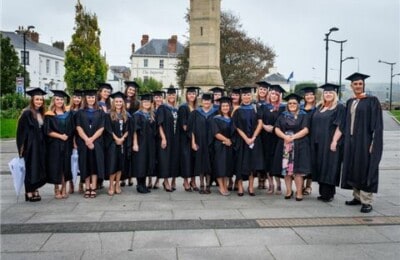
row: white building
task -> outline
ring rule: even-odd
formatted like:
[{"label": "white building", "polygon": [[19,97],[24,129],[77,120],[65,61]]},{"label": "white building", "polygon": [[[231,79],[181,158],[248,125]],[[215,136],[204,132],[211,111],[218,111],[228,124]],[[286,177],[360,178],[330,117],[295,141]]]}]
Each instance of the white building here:
[{"label": "white building", "polygon": [[150,77],[162,82],[164,88],[170,85],[178,86],[177,85],[176,66],[178,61],[177,56],[183,53],[185,47],[177,41],[177,36],[173,35],[170,39],[153,39],[149,41],[149,35],[142,35],[141,46],[136,52],[135,49],[135,45],[132,43],[132,53],[130,57],[131,63],[131,79],[140,78],[144,81],[148,80]]},{"label": "white building", "polygon": [[[64,42],[57,42],[53,44],[53,46],[42,43],[39,42],[39,34],[36,32],[28,32],[26,35],[26,69],[29,74],[30,79],[30,83],[28,87],[39,87],[46,91],[46,92],[51,89],[58,90],[64,90],[66,86],[64,79],[65,70],[64,65]],[[23,64],[24,50],[24,39],[22,29],[17,32],[1,32],[2,35],[9,38],[11,43],[14,47],[19,57],[22,65]]]},{"label": "white building", "polygon": [[124,92],[125,90],[125,85],[124,81],[129,80],[130,78],[130,71],[128,67],[122,66],[110,66],[108,69],[107,74],[107,78],[106,82],[110,84],[113,88],[113,92],[115,92],[119,91]]}]

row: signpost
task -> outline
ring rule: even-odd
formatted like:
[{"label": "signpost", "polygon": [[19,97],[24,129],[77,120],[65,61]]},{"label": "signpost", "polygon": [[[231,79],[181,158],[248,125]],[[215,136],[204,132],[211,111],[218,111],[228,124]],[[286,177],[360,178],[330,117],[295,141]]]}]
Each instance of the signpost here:
[{"label": "signpost", "polygon": [[16,77],[16,93],[20,94],[24,94],[24,77]]}]

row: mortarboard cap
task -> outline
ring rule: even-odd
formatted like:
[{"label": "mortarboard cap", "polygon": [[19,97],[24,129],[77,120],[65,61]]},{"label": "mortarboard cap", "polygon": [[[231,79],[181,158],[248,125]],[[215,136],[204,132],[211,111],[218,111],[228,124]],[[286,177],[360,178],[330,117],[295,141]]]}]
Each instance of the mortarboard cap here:
[{"label": "mortarboard cap", "polygon": [[300,90],[300,92],[304,95],[307,93],[311,93],[315,94],[315,93],[317,89],[318,88],[313,86],[311,87],[305,87]]},{"label": "mortarboard cap", "polygon": [[255,83],[260,87],[269,88],[273,85],[264,80],[262,80]]},{"label": "mortarboard cap", "polygon": [[153,91],[152,92],[153,96],[160,96],[165,97],[165,91],[161,90],[155,90]]},{"label": "mortarboard cap", "polygon": [[124,81],[124,82],[127,88],[128,87],[140,88],[140,86],[134,81]]},{"label": "mortarboard cap", "polygon": [[217,101],[221,104],[222,103],[230,103],[232,102],[232,98],[231,98],[227,96],[224,96],[216,100]]},{"label": "mortarboard cap", "polygon": [[111,85],[112,84],[106,83],[98,83],[98,89],[100,90],[105,88],[110,90],[111,92],[113,89]]},{"label": "mortarboard cap", "polygon": [[238,87],[232,87],[231,90],[231,95],[232,93],[235,94],[240,94],[240,88]]},{"label": "mortarboard cap", "polygon": [[84,95],[84,91],[82,90],[76,89],[74,90],[72,95],[75,96],[83,96]]},{"label": "mortarboard cap", "polygon": [[223,94],[225,90],[223,89],[225,88],[215,87],[208,90],[212,91],[214,93],[219,93]]},{"label": "mortarboard cap", "polygon": [[241,94],[248,93],[252,93],[252,89],[254,89],[254,87],[244,86],[246,87],[242,87],[240,88],[240,92]]},{"label": "mortarboard cap", "polygon": [[270,86],[270,90],[272,90],[282,93],[286,93],[286,92],[280,85],[276,84]]},{"label": "mortarboard cap", "polygon": [[336,91],[338,90],[340,86],[338,85],[333,84],[329,83],[327,83],[325,84],[320,86],[319,88],[321,88],[325,91]]},{"label": "mortarboard cap", "polygon": [[359,80],[364,80],[369,77],[371,76],[367,75],[356,72],[357,73],[354,73],[346,78],[346,80],[350,80],[351,82]]},{"label": "mortarboard cap", "polygon": [[85,97],[86,96],[96,96],[97,92],[97,90],[95,89],[91,89],[89,90],[84,90],[83,92]]},{"label": "mortarboard cap", "polygon": [[150,93],[147,93],[139,95],[141,101],[146,101],[144,100],[151,101],[152,101],[153,97],[154,96]]},{"label": "mortarboard cap", "polygon": [[299,101],[303,98],[301,96],[295,93],[291,93],[287,95],[284,99],[287,101],[292,100],[290,99],[294,99],[298,101],[296,102],[301,102]]},{"label": "mortarboard cap", "polygon": [[202,96],[202,100],[211,100],[212,102],[213,98],[213,94],[211,93],[203,93]]},{"label": "mortarboard cap", "polygon": [[40,95],[42,96],[48,94],[45,91],[40,88],[36,88],[32,89],[28,91],[26,91],[26,95],[27,94],[30,96]]},{"label": "mortarboard cap", "polygon": [[176,88],[172,85],[170,85],[167,89],[167,94],[176,94],[178,89]]},{"label": "mortarboard cap", "polygon": [[120,98],[124,99],[126,98],[125,94],[120,91],[119,91],[117,92],[116,92],[110,95],[110,97],[114,99],[116,98]]},{"label": "mortarboard cap", "polygon": [[186,88],[186,93],[190,92],[194,92],[198,94],[200,90],[200,87],[195,87],[191,86]]},{"label": "mortarboard cap", "polygon": [[65,92],[61,90],[51,90],[51,91],[54,95],[52,96],[55,96],[63,98],[69,98],[69,95]]}]

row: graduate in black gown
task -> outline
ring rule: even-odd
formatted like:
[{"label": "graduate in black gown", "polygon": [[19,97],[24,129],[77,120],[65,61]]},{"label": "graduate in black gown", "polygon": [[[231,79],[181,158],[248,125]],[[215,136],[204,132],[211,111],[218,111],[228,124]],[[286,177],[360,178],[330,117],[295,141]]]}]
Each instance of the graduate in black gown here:
[{"label": "graduate in black gown", "polygon": [[[263,129],[262,134],[262,141],[264,149],[263,151],[264,153],[265,171],[267,174],[269,186],[266,194],[273,194],[280,195],[282,194],[281,187],[281,174],[273,175],[271,171],[272,165],[275,155],[276,146],[278,142],[279,138],[275,133],[274,128],[277,118],[285,111],[285,107],[282,103],[282,96],[286,91],[279,85],[271,85],[268,96],[267,103],[260,107],[262,114]],[[276,183],[274,185],[274,178]]]},{"label": "graduate in black gown", "polygon": [[[84,94],[82,90],[75,89],[73,92],[70,102],[69,107],[68,105],[67,110],[71,113],[73,120],[73,125],[74,129],[73,134],[73,152],[75,149],[77,153],[76,135],[77,135],[75,124],[76,126],[76,115],[77,111],[81,108],[82,103],[82,99]],[[72,180],[68,183],[70,184],[69,188],[69,192],[70,194],[74,193],[74,183]],[[79,192],[83,194],[83,183],[84,182],[80,181],[79,186]]]},{"label": "graduate in black gown", "polygon": [[147,193],[151,192],[146,185],[146,177],[151,176],[154,172],[156,148],[155,144],[156,130],[156,124],[152,109],[152,94],[144,94],[140,96],[141,100],[139,110],[134,113],[133,118],[133,143],[132,147],[133,153],[133,175],[137,180],[137,191],[140,193]]},{"label": "graduate in black gown", "polygon": [[105,123],[105,114],[103,110],[99,108],[96,98],[96,90],[84,90],[85,95],[83,102],[82,109],[77,112],[76,119],[76,129],[78,133],[76,140],[78,148],[79,160],[79,168],[81,177],[85,182],[85,189],[84,198],[96,198],[97,179],[104,179],[105,169],[103,132]]},{"label": "graduate in black gown", "polygon": [[340,86],[328,83],[321,86],[323,93],[321,103],[312,115],[311,130],[311,143],[312,179],[319,183],[319,195],[318,199],[324,202],[329,202],[333,200],[335,193],[335,187],[339,186],[342,155],[341,146],[342,148],[342,136],[341,129],[344,122],[344,117],[345,109],[344,105],[338,102],[337,90]]},{"label": "graduate in black gown", "polygon": [[[165,191],[170,192],[176,189],[175,178],[177,177],[179,169],[179,160],[178,156],[179,146],[179,141],[177,131],[177,124],[178,110],[176,106],[177,93],[176,90],[172,85],[167,90],[166,103],[162,104],[157,110],[156,117],[160,144],[157,148],[158,158],[157,158],[159,178],[164,178],[163,185]],[[167,179],[173,177],[171,185]]]},{"label": "graduate in black gown", "polygon": [[[238,87],[233,87],[231,90],[230,95],[232,102],[232,107],[231,118],[235,112],[240,106],[241,102],[240,93],[240,88]],[[233,181],[233,177],[229,177],[228,180],[228,188],[227,186],[228,191],[233,191],[233,190],[237,191],[238,189],[238,180]],[[235,132],[232,137],[232,139],[233,141],[236,137],[237,133]],[[235,150],[233,150],[233,158],[235,159],[236,157]],[[232,170],[234,174],[235,172],[235,165],[233,165],[233,169]]]},{"label": "graduate in black gown", "polygon": [[66,189],[66,183],[72,180],[71,163],[71,157],[73,145],[73,134],[75,130],[74,127],[72,114],[68,111],[66,109],[65,103],[68,96],[64,91],[56,90],[51,90],[54,94],[51,100],[49,110],[45,113],[44,128],[46,136],[46,149],[47,157],[46,155],[47,182],[50,183],[55,184],[54,191],[55,189],[55,198],[58,199],[67,198],[68,196]]},{"label": "graduate in black gown", "polygon": [[25,189],[25,200],[32,202],[40,201],[41,199],[38,189],[44,185],[46,181],[46,148],[45,137],[43,129],[44,117],[45,109],[44,96],[46,92],[39,88],[36,88],[25,92],[31,97],[29,107],[24,109],[18,121],[17,127],[16,140],[19,157],[24,158],[25,164],[25,177],[24,181]]},{"label": "graduate in black gown", "polygon": [[[132,116],[139,109],[140,103],[137,97],[139,90],[140,87],[138,83],[134,81],[124,81],[125,85],[125,91],[124,93],[126,97],[125,100],[126,109],[128,113]],[[128,185],[131,186],[133,185],[133,176],[130,174],[133,172],[131,168],[127,174],[126,176],[123,172],[121,178],[121,186],[125,186],[126,182],[127,179],[128,181]]]},{"label": "graduate in black gown", "polygon": [[105,133],[104,137],[105,141],[105,151],[106,165],[105,178],[109,180],[109,185],[108,194],[111,196],[121,193],[120,180],[122,173],[129,171],[129,164],[128,155],[131,149],[132,141],[129,137],[129,133],[131,116],[127,112],[125,108],[125,101],[124,103],[125,95],[121,92],[117,92],[110,95],[112,99],[111,108],[106,116],[105,123]]},{"label": "graduate in black gown", "polygon": [[[310,132],[309,134],[311,135],[311,131],[312,127],[311,123],[312,121],[311,119],[316,109],[316,95],[317,87],[315,86],[309,86],[311,87],[306,87],[301,90],[301,94],[302,94],[304,100],[304,104],[301,105],[301,109],[308,114],[308,115],[310,119],[309,121],[310,125],[308,128]],[[312,174],[311,174],[307,176],[306,175],[303,191],[303,195],[310,195],[312,191]]]},{"label": "graduate in black gown", "polygon": [[359,73],[355,73],[346,78],[351,81],[351,87],[355,96],[349,99],[346,104],[346,122],[343,130],[344,138],[344,155],[341,187],[347,189],[353,189],[353,200],[346,201],[346,205],[358,205],[362,204],[361,213],[369,213],[372,209],[372,194],[378,192],[379,168],[379,164],[382,156],[383,144],[383,126],[382,111],[380,103],[376,97],[364,94],[365,80],[370,76]]},{"label": "graduate in black gown", "polygon": [[238,135],[235,141],[236,156],[235,161],[235,165],[236,177],[238,181],[238,196],[244,196],[243,185],[243,181],[249,180],[248,190],[249,196],[255,196],[254,189],[254,177],[256,177],[256,172],[264,169],[263,149],[260,135],[262,128],[262,118],[261,111],[257,112],[252,104],[252,87],[243,87],[241,90],[241,96],[242,104],[234,113],[232,117],[234,126]]},{"label": "graduate in black gown", "polygon": [[228,177],[232,177],[233,169],[233,144],[232,139],[234,131],[233,124],[231,118],[231,98],[227,97],[221,97],[218,101],[220,102],[218,113],[211,122],[211,128],[213,137],[214,135],[213,150],[214,154],[213,175],[216,180],[217,180],[220,194],[226,196],[230,194],[227,188]]},{"label": "graduate in black gown", "polygon": [[110,96],[113,90],[112,86],[108,83],[98,83],[98,85],[97,98],[99,107],[106,113],[108,113],[111,107],[111,103]]},{"label": "graduate in black gown", "polygon": [[310,144],[308,135],[309,131],[309,118],[307,114],[300,109],[300,101],[302,97],[296,94],[290,94],[285,97],[287,104],[287,110],[279,116],[275,124],[275,133],[280,138],[276,147],[274,161],[271,170],[272,174],[276,175],[280,174],[284,176],[286,187],[286,194],[285,199],[289,199],[293,198],[292,183],[293,176],[295,180],[296,192],[296,201],[300,201],[303,200],[303,181],[304,177],[311,173],[310,150]]},{"label": "graduate in black gown", "polygon": [[198,187],[196,186],[196,182],[194,172],[194,156],[193,151],[191,148],[191,135],[189,132],[188,126],[190,113],[196,109],[197,109],[197,99],[200,88],[198,87],[187,87],[185,96],[186,102],[179,106],[177,123],[179,140],[180,175],[183,179],[183,186],[185,190],[189,192],[193,190],[195,191],[199,191]]},{"label": "graduate in black gown", "polygon": [[[257,85],[256,100],[255,102],[257,111],[262,109],[261,108],[262,106],[267,104],[268,102],[269,90],[271,86],[271,84],[264,80],[256,82]],[[258,174],[258,189],[266,189],[266,185],[267,173],[264,168],[263,170],[258,171],[257,176]],[[261,135],[263,143],[263,147],[264,159],[266,156],[266,152],[267,154],[268,150],[264,144],[265,138],[265,131],[261,131]]]},{"label": "graduate in black gown", "polygon": [[191,146],[194,153],[194,172],[195,176],[200,176],[200,194],[211,194],[210,185],[212,168],[211,161],[212,160],[210,152],[211,146],[214,138],[211,132],[211,122],[217,111],[212,107],[212,99],[213,97],[211,93],[203,93],[202,97],[201,106],[196,109],[197,110],[192,111],[189,117],[188,128],[192,138],[191,141]]},{"label": "graduate in black gown", "polygon": [[213,108],[216,110],[218,110],[220,104],[218,100],[223,96],[225,91],[224,88],[218,87],[214,87],[210,89],[209,89],[213,94]]},{"label": "graduate in black gown", "polygon": [[[154,170],[150,176],[148,178],[147,188],[150,189],[157,189],[159,188],[158,159],[158,153],[157,155],[158,150],[156,149],[155,161]],[[165,91],[161,90],[156,90],[152,92],[153,98],[153,114],[156,114],[159,107],[164,103],[165,95]],[[160,146],[160,139],[158,134],[156,134],[156,146]],[[155,177],[155,181],[153,186],[152,178]]]}]

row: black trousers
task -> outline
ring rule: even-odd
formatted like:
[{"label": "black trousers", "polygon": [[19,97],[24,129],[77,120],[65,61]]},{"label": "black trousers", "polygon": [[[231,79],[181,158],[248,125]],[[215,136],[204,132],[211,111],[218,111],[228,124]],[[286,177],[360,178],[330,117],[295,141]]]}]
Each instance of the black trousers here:
[{"label": "black trousers", "polygon": [[319,183],[319,192],[322,197],[326,199],[328,199],[333,198],[336,192],[335,185],[332,185],[323,183]]}]

